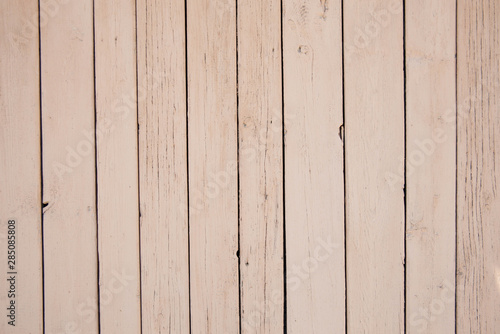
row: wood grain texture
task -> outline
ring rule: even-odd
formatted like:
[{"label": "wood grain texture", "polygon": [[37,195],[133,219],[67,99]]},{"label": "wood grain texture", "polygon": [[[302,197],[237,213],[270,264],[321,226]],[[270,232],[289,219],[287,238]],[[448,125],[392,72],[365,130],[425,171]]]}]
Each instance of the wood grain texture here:
[{"label": "wood grain texture", "polygon": [[496,333],[500,327],[500,226],[498,220],[500,216],[500,198],[498,194],[500,157],[496,152],[500,152],[500,120],[499,116],[500,96],[500,2],[496,0],[468,1],[459,0],[458,5],[457,76],[458,158],[457,175],[457,333]]},{"label": "wood grain texture", "polygon": [[455,25],[455,17],[456,13],[455,0],[437,1],[420,0],[407,2],[405,9],[406,23],[406,162],[406,190],[407,200],[406,245],[406,305],[407,333],[450,333],[454,331],[455,321],[455,183],[456,146],[455,122],[450,122],[449,117],[456,113],[455,92],[455,44],[456,40]]},{"label": "wood grain texture", "polygon": [[95,54],[96,106],[98,206],[100,313],[100,328],[102,332],[125,333],[139,333],[141,327],[140,308],[139,221],[138,194],[138,168],[136,82],[136,21],[134,0],[120,1],[95,0]]},{"label": "wood grain texture", "polygon": [[236,3],[232,0],[188,0],[187,6],[188,111],[189,193],[191,317],[192,333],[239,333],[238,250],[238,199],[237,176],[237,115],[236,92]]},{"label": "wood grain texture", "polygon": [[189,281],[187,191],[186,89],[184,1],[140,0],[137,7],[138,34],[139,122],[141,242],[142,288],[142,307],[143,333],[189,333],[189,323]]},{"label": "wood grain texture", "polygon": [[[391,184],[386,179],[387,173],[403,174],[403,166],[399,158],[404,156],[403,16],[402,1],[365,0],[360,2],[344,2],[344,40],[346,45],[359,45],[357,52],[345,61],[345,125],[346,147],[346,227],[347,274],[347,327],[351,333],[400,333],[404,331],[404,205],[403,179]],[[378,24],[374,16],[383,11],[388,17],[389,24]]]},{"label": "wood grain texture", "polygon": [[66,2],[41,28],[42,115],[43,159],[43,201],[48,204],[44,209],[44,250],[45,332],[50,333],[61,333],[78,330],[84,333],[94,333],[98,332],[97,291],[98,284],[97,275],[96,209],[94,130],[93,9],[93,3],[89,0]]},{"label": "wood grain texture", "polygon": [[264,1],[246,0],[238,2],[238,44],[239,148],[240,226],[241,320],[243,333],[283,333],[284,315],[283,207],[282,112],[281,66],[281,1]]},{"label": "wood grain texture", "polygon": [[283,48],[285,140],[285,176],[287,296],[287,333],[309,333],[344,332],[345,328],[344,214],[343,143],[340,132],[343,124],[342,107],[342,40],[341,1],[327,1],[307,2],[294,0],[283,2]]},{"label": "wood grain texture", "polygon": [[[500,327],[500,200],[498,194],[500,135],[500,0],[362,0],[358,1],[248,0],[69,0],[13,1],[0,2],[0,255],[0,305],[4,310],[0,333],[147,333],[459,333],[495,333]],[[9,220],[16,220],[16,327],[8,325],[8,230]]]},{"label": "wood grain texture", "polygon": [[[2,273],[0,283],[0,304],[2,308],[2,319],[0,323],[0,332],[5,334],[16,333],[26,333],[41,334],[43,326],[41,220],[40,109],[39,66],[38,1],[13,2],[3,1],[0,4],[0,192],[0,246],[2,257],[1,263]],[[15,321],[7,316],[11,312],[5,309],[15,300]],[[15,292],[13,297],[10,281],[11,275],[6,272],[15,272]],[[14,262],[8,263],[8,256],[16,256],[9,258]],[[14,224],[9,224],[9,220],[15,220]],[[15,225],[15,229],[8,228]]]}]

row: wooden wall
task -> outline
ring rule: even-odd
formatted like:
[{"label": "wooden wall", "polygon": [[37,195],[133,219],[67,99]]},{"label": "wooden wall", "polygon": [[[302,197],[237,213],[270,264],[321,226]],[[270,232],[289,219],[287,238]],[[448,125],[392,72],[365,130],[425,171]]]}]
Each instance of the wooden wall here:
[{"label": "wooden wall", "polygon": [[0,333],[123,333],[495,333],[500,330],[500,156],[500,38],[500,0],[318,0],[78,0],[1,0],[0,5],[0,304]]}]

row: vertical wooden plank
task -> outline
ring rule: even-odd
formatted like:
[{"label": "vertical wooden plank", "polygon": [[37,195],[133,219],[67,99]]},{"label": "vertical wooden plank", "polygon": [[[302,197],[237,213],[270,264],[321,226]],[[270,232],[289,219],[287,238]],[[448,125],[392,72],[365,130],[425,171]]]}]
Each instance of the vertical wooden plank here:
[{"label": "vertical wooden plank", "polygon": [[343,146],[341,135],[343,122],[342,71],[342,17],[341,1],[308,1],[294,0],[283,2],[283,33],[285,146],[285,177],[287,296],[287,329],[289,333],[345,332],[344,213]]},{"label": "vertical wooden plank", "polygon": [[455,93],[455,54],[456,32],[455,28],[456,0],[439,1],[419,0],[407,2],[405,9],[406,23],[406,107],[406,190],[407,200],[406,245],[406,305],[407,333],[454,333],[455,323],[455,184],[456,148],[455,123],[446,118],[456,112]]},{"label": "vertical wooden plank", "polygon": [[98,331],[97,296],[97,267],[95,173],[94,124],[93,4],[91,0],[70,2],[60,5],[57,14],[52,16],[41,28],[42,113],[43,161],[43,201],[48,204],[44,209],[45,331],[51,333],[75,332],[94,333]]},{"label": "vertical wooden plank", "polygon": [[96,0],[95,5],[96,117],[98,200],[98,207],[100,311],[100,324],[102,332],[139,333],[141,328],[140,309],[139,223],[138,194],[138,174],[136,82],[136,57],[135,0],[120,1]]},{"label": "vertical wooden plank", "polygon": [[0,325],[0,333],[42,333],[43,323],[41,226],[41,180],[40,147],[39,39],[38,30],[38,1],[12,2],[3,0],[0,4],[0,69],[0,239],[1,260],[0,301],[3,316]]},{"label": "vertical wooden plank", "polygon": [[[346,193],[347,309],[347,327],[351,333],[373,332],[382,333],[402,333],[404,329],[404,208],[403,178],[390,183],[386,179],[387,172],[403,176],[403,166],[399,158],[404,156],[404,112],[403,33],[402,0],[365,0],[360,2],[344,1],[344,29],[345,45],[359,45],[356,53],[345,59]],[[383,18],[375,18],[383,14],[387,23],[380,23]]]},{"label": "vertical wooden plank", "polygon": [[457,196],[457,333],[493,333],[500,329],[500,230],[498,219],[500,215],[500,198],[498,194],[500,155],[495,153],[500,151],[500,119],[498,115],[500,104],[500,2],[496,0],[483,0],[467,1],[459,0],[458,4],[457,75],[457,115],[458,119]]},{"label": "vertical wooden plank", "polygon": [[245,0],[238,2],[238,56],[239,138],[240,222],[241,321],[243,333],[276,333],[283,332],[284,318],[283,209],[282,110],[281,67],[281,4],[280,0],[266,1]]},{"label": "vertical wooden plank", "polygon": [[190,332],[189,321],[189,281],[187,193],[186,91],[185,36],[185,0],[140,0],[137,5],[138,36],[139,116],[140,197],[141,227],[142,305],[143,333],[186,333]]},{"label": "vertical wooden plank", "polygon": [[238,256],[238,200],[237,177],[237,116],[236,93],[236,6],[235,0],[188,0],[187,6],[188,112],[189,192],[190,255],[191,317],[192,333],[238,333],[239,328]]}]

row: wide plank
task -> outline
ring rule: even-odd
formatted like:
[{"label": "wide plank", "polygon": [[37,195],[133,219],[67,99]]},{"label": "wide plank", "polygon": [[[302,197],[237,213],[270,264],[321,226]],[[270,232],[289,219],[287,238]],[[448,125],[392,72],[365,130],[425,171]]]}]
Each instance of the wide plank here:
[{"label": "wide plank", "polygon": [[24,1],[20,2],[0,1],[0,74],[0,247],[2,259],[0,286],[0,304],[2,308],[1,333],[26,333],[41,334],[43,330],[42,244],[41,201],[41,180],[40,119],[38,1]]},{"label": "wide plank", "polygon": [[241,320],[243,333],[283,333],[284,317],[284,266],[283,215],[282,104],[281,57],[281,2],[274,0],[245,0],[238,2],[238,100],[240,212],[240,228]]},{"label": "wide plank", "polygon": [[365,0],[344,2],[345,105],[346,203],[347,303],[347,329],[353,333],[404,333],[404,255],[405,222],[403,178],[391,178],[392,175],[404,175],[404,84],[403,61],[403,0]]},{"label": "wide plank", "polygon": [[458,0],[457,63],[457,236],[457,278],[456,333],[491,333],[498,332],[500,325],[500,225],[498,220],[500,216],[499,176],[500,156],[500,120],[499,116],[500,100],[500,2],[496,0],[476,0],[470,1]]},{"label": "wide plank", "polygon": [[406,314],[407,333],[450,333],[454,331],[455,321],[455,237],[456,129],[453,115],[456,111],[455,98],[455,81],[456,77],[455,48],[456,40],[455,19],[456,11],[455,0],[436,1],[428,0],[408,1],[405,6],[406,28],[406,215]]},{"label": "wide plank", "polygon": [[187,186],[186,91],[185,30],[185,2],[181,0],[140,0],[137,7],[138,59],[139,151],[141,234],[142,322],[143,333],[190,333],[189,301],[189,250]]},{"label": "wide plank", "polygon": [[98,228],[100,315],[100,330],[104,333],[139,333],[141,327],[139,243],[138,169],[136,61],[136,21],[134,0],[122,1],[94,0],[95,38],[96,133]]},{"label": "wide plank", "polygon": [[345,329],[344,193],[343,155],[342,33],[342,10],[341,1],[322,1],[308,2],[293,0],[283,2],[283,73],[284,77],[285,177],[286,282],[286,326],[288,333],[343,333]]},{"label": "wide plank", "polygon": [[193,333],[238,333],[240,324],[239,317],[238,228],[238,184],[237,180],[238,166],[237,154],[236,47],[236,2],[232,0],[188,0],[187,5],[187,62],[189,191],[190,270],[191,306],[191,329]]},{"label": "wide plank", "polygon": [[96,216],[96,175],[94,133],[95,127],[94,92],[93,15],[93,2],[89,0],[61,3],[56,11],[41,28],[42,134],[43,142],[43,201],[46,205],[43,216],[44,258],[45,333],[62,333],[67,332],[98,333],[98,294]]}]

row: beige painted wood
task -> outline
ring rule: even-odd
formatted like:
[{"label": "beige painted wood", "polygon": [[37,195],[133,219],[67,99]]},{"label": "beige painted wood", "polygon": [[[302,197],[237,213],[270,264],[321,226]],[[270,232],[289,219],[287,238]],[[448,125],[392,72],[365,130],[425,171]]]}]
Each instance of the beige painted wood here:
[{"label": "beige painted wood", "polygon": [[43,333],[45,311],[45,333],[239,333],[282,333],[310,333],[478,333],[494,333],[500,326],[500,283],[498,174],[500,83],[500,3],[496,0],[462,0],[456,1],[407,0],[404,14],[401,0],[367,0],[335,2],[200,0],[52,1],[36,2],[0,3],[0,248],[4,254],[0,284],[0,307],[7,306],[7,223],[15,218],[17,226],[17,327],[9,326],[5,315],[0,324],[0,333]]},{"label": "beige painted wood", "polygon": [[138,150],[137,145],[136,64],[135,1],[115,1],[101,0],[95,2],[95,33],[96,103],[98,214],[98,233],[100,301],[100,328],[103,333],[139,333],[141,328],[140,307],[139,222],[138,193]]},{"label": "beige painted wood", "polygon": [[455,101],[455,45],[456,41],[455,24],[455,0],[438,1],[421,0],[407,2],[405,7],[406,25],[406,144],[406,193],[407,197],[406,248],[406,305],[407,333],[453,333],[455,328],[455,182],[456,146],[455,123],[447,120],[448,114],[454,114],[456,110]]},{"label": "beige painted wood", "polygon": [[285,147],[285,203],[287,288],[287,333],[342,333],[345,329],[344,211],[343,154],[343,141],[340,134],[343,121],[342,110],[342,42],[341,1],[318,2],[284,1],[283,27]]},{"label": "beige painted wood", "polygon": [[283,203],[282,116],[281,47],[281,10],[280,1],[265,1],[246,0],[238,2],[238,62],[239,132],[240,227],[241,319],[243,333],[283,333],[284,315]]},{"label": "beige painted wood", "polygon": [[[344,45],[358,45],[357,49],[345,59],[345,120],[346,152],[346,211],[347,293],[347,326],[350,333],[402,333],[404,329],[404,207],[403,179],[391,182],[385,177],[391,173],[402,175],[403,165],[399,158],[404,157],[404,91],[403,68],[403,18],[402,1],[365,0],[360,2],[344,2]],[[382,12],[386,14],[388,23],[378,23],[374,16]]]},{"label": "beige painted wood", "polygon": [[139,120],[139,150],[141,233],[142,305],[143,333],[189,333],[189,281],[187,191],[186,91],[186,86],[184,1],[143,0],[138,2],[137,10],[138,32]]},{"label": "beige painted wood", "polygon": [[[2,307],[1,333],[26,333],[41,334],[43,326],[41,219],[40,113],[39,75],[38,1],[13,2],[1,1],[0,6],[0,70],[0,239],[1,258],[0,303]],[[6,316],[12,312],[6,310],[14,300],[15,320]],[[15,275],[15,289],[11,290],[11,285],[8,279]],[[14,232],[9,232],[9,226],[15,226]],[[15,222],[9,225],[9,219]],[[12,271],[17,274],[7,274]]]},{"label": "beige painted wood", "polygon": [[238,200],[237,177],[237,116],[236,91],[236,1],[224,0],[215,1],[205,0],[194,1],[188,0],[187,5],[188,112],[189,192],[191,318],[192,333],[239,333],[238,250]]},{"label": "beige painted wood", "polygon": [[91,0],[69,2],[59,6],[57,12],[51,16],[41,28],[42,119],[43,155],[43,201],[49,205],[44,210],[44,251],[45,333],[81,332],[86,333],[96,333],[98,329],[97,298],[97,286],[96,201],[95,193],[94,107],[93,38],[93,5]]},{"label": "beige painted wood", "polygon": [[500,327],[500,226],[498,220],[500,216],[500,198],[498,194],[499,177],[500,125],[499,113],[500,101],[500,2],[495,0],[485,1],[459,1],[458,2],[458,28],[457,51],[458,76],[457,85],[458,138],[457,189],[457,333],[496,333]]}]

